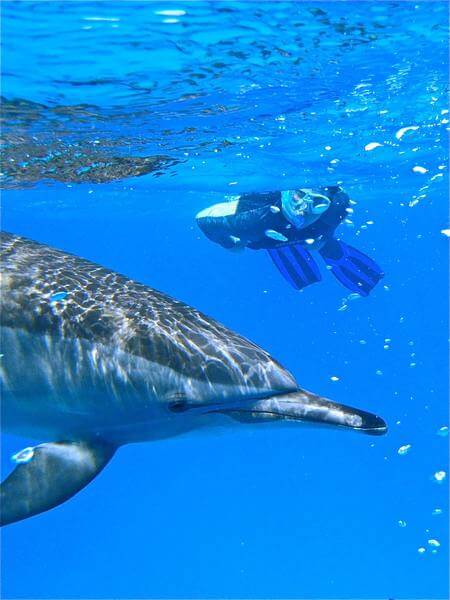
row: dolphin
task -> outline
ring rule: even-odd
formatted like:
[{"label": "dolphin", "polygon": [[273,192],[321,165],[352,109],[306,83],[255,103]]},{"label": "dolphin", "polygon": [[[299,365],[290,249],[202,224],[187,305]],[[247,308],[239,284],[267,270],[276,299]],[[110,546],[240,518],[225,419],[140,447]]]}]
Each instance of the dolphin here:
[{"label": "dolphin", "polygon": [[193,308],[133,280],[81,258],[10,233],[1,233],[1,341],[0,376],[2,392],[2,430],[37,440],[38,445],[23,449],[12,457],[17,466],[1,484],[1,525],[10,524],[51,509],[67,500],[87,485],[107,464],[121,445],[167,438],[198,428],[240,422],[296,421],[337,426],[377,435],[387,432],[386,424],[380,417],[361,410],[335,403],[300,388],[292,375],[264,350]]}]

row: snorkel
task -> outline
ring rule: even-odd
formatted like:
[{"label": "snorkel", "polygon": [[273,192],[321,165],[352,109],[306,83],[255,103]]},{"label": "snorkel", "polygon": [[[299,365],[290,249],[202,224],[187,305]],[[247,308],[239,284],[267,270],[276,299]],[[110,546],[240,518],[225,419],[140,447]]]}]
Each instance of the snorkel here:
[{"label": "snorkel", "polygon": [[286,219],[297,229],[301,229],[313,223],[327,210],[331,203],[330,199],[325,195],[317,193],[310,189],[300,189],[298,190],[286,190],[281,192],[281,198],[282,212]]}]

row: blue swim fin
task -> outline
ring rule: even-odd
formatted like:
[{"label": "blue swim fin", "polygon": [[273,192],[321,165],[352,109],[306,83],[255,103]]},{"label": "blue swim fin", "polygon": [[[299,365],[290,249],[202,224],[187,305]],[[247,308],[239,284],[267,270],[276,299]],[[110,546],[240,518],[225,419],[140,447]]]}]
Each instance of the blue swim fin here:
[{"label": "blue swim fin", "polygon": [[349,245],[335,239],[331,239],[323,246],[319,252],[326,263],[330,267],[333,274],[344,287],[363,296],[367,296],[380,280],[384,274],[379,266],[370,258],[363,253]]},{"label": "blue swim fin", "polygon": [[285,278],[295,289],[299,290],[322,279],[318,266],[309,252],[299,244],[292,244],[270,249],[268,251],[273,261],[281,273]]}]

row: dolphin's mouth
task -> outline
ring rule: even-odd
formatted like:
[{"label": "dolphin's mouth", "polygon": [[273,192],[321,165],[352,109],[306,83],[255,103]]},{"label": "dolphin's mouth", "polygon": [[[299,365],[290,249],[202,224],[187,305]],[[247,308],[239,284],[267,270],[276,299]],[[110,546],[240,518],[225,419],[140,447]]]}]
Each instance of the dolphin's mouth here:
[{"label": "dolphin's mouth", "polygon": [[299,390],[290,393],[277,395],[267,398],[230,403],[230,405],[209,407],[208,413],[222,413],[242,422],[287,421],[309,422],[318,424],[327,425],[356,430],[373,435],[384,435],[387,431],[387,426],[383,419],[376,415],[359,409],[336,403],[303,390]]}]

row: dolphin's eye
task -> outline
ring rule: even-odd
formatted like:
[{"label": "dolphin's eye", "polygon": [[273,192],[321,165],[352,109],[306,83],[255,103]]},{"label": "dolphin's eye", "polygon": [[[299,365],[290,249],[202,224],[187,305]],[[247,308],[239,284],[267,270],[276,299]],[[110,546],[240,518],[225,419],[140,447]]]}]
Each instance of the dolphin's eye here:
[{"label": "dolphin's eye", "polygon": [[185,400],[175,400],[177,401],[172,401],[168,406],[168,407],[171,412],[178,413],[183,412],[189,408],[188,402]]}]

